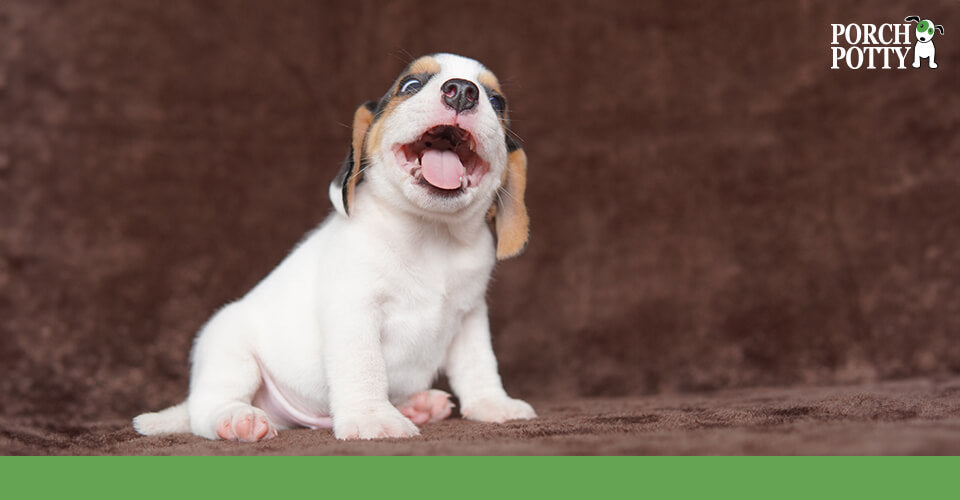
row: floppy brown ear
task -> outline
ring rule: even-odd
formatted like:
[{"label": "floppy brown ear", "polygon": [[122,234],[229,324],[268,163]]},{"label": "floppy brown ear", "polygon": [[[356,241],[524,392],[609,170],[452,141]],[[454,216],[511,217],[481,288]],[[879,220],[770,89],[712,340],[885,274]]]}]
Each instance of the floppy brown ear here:
[{"label": "floppy brown ear", "polygon": [[331,183],[329,190],[329,195],[334,206],[341,214],[348,216],[353,203],[357,184],[362,178],[362,172],[364,156],[364,142],[368,131],[374,119],[374,111],[377,102],[369,101],[359,107],[354,114],[351,145],[347,156],[339,173]]},{"label": "floppy brown ear", "polygon": [[524,202],[524,198],[527,176],[527,158],[523,150],[518,147],[513,141],[508,141],[508,162],[503,182],[498,193],[496,205],[491,210],[495,223],[494,223],[497,240],[497,260],[503,260],[518,255],[524,250],[528,240],[529,230],[529,218]]}]

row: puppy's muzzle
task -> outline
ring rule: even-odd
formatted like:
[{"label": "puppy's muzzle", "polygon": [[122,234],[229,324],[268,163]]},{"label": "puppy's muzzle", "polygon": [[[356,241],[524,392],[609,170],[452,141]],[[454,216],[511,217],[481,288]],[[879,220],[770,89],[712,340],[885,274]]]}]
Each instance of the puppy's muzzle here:
[{"label": "puppy's muzzle", "polygon": [[458,114],[474,108],[477,102],[479,94],[479,88],[473,83],[463,79],[455,78],[447,81],[440,87],[443,94],[443,102],[449,107],[455,110]]},{"label": "puppy's muzzle", "polygon": [[439,125],[424,132],[420,138],[414,142],[396,147],[396,155],[399,166],[423,186],[432,187],[433,194],[443,194],[454,195],[462,193],[466,188],[477,186],[490,167],[477,152],[475,140],[469,132],[457,126]]}]

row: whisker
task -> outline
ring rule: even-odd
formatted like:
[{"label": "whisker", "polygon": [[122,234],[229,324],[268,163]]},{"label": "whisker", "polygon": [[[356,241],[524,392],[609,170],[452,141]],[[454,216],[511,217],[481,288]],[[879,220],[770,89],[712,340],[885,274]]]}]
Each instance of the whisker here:
[{"label": "whisker", "polygon": [[401,62],[405,65],[409,65],[415,58],[410,52],[403,48],[398,48],[397,50],[393,51],[390,55]]},{"label": "whisker", "polygon": [[512,201],[517,201],[515,197],[507,190],[502,186],[500,186],[497,191],[497,195],[498,199],[502,202],[501,195],[500,197],[501,193],[511,200]]},{"label": "whisker", "polygon": [[521,136],[511,129],[507,128],[506,133],[510,134],[516,141],[517,142],[521,144],[525,143],[525,140]]},{"label": "whisker", "polygon": [[357,175],[359,175],[363,173],[364,171],[370,167],[370,163],[368,162],[362,162],[362,164],[363,166],[358,170]]},{"label": "whisker", "polygon": [[515,77],[506,77],[500,80],[500,84],[502,89],[506,90],[509,88],[522,88],[522,85],[518,84],[518,79]]}]

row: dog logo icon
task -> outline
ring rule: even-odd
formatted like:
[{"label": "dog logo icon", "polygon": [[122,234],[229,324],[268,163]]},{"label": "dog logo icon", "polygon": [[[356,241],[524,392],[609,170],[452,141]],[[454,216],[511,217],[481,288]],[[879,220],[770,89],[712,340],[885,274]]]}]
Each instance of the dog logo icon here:
[{"label": "dog logo icon", "polygon": [[929,57],[929,67],[934,69],[938,67],[935,61],[935,48],[932,40],[936,30],[943,36],[944,30],[942,25],[935,25],[930,19],[921,20],[919,16],[914,15],[908,16],[903,20],[909,22],[917,22],[916,32],[917,40],[915,47],[913,67],[918,69],[921,65],[921,58]]}]

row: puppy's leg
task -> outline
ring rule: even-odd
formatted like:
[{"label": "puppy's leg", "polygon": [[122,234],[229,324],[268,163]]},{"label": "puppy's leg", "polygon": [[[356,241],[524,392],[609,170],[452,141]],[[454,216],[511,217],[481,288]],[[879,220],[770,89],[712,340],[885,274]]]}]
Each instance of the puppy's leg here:
[{"label": "puppy's leg", "polygon": [[935,61],[935,49],[932,45],[929,57],[929,68],[934,69],[936,69],[938,66]]},{"label": "puppy's leg", "polygon": [[250,404],[254,395],[262,382],[260,370],[250,345],[249,324],[242,315],[238,304],[231,304],[217,313],[204,328],[198,337],[194,349],[190,393],[188,400],[191,428],[195,434],[211,439],[218,438],[250,442],[277,436],[277,429],[264,412]]},{"label": "puppy's leg", "polygon": [[[388,401],[388,383],[379,330],[380,318],[375,314],[356,314],[342,314],[331,321],[325,334],[324,359],[327,378],[330,389],[330,402],[335,436],[339,439],[367,439],[411,437],[419,434],[417,427]],[[356,308],[364,300],[351,300],[341,297],[344,301],[344,307],[334,306],[329,309],[335,311],[348,311],[355,308],[364,311],[376,311],[376,306]]]},{"label": "puppy's leg", "polygon": [[914,54],[915,52],[914,61],[912,65],[914,68],[918,68],[921,66],[920,47],[918,43],[914,48]]},{"label": "puppy's leg", "polygon": [[417,425],[440,421],[450,416],[454,404],[450,400],[450,394],[436,389],[426,390],[415,394],[398,407],[401,413]]},{"label": "puppy's leg", "polygon": [[510,398],[503,389],[491,343],[486,303],[468,314],[464,322],[463,330],[456,335],[449,349],[446,370],[451,386],[460,399],[462,415],[468,419],[486,422],[502,422],[515,419],[528,419],[535,418],[536,414],[532,407],[522,400]]}]

